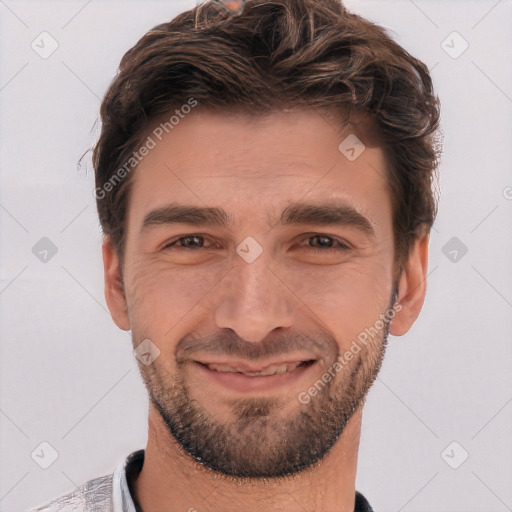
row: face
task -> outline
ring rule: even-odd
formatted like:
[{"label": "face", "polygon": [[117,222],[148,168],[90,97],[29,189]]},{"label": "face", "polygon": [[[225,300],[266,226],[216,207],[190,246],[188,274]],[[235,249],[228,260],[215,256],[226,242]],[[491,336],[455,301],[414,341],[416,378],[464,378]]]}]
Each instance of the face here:
[{"label": "face", "polygon": [[[350,132],[341,135],[316,112],[298,109],[256,118],[201,110],[189,115],[156,144],[135,170],[129,204],[122,290],[114,285],[118,262],[110,245],[104,247],[108,304],[115,322],[123,329],[131,329],[135,349],[144,340],[151,355],[138,365],[154,408],[160,414],[171,433],[194,458],[214,470],[234,476],[280,476],[294,473],[321,461],[339,437],[351,416],[361,405],[382,364],[394,296],[392,208],[382,148],[368,145],[356,160],[350,160],[337,148]],[[364,142],[364,132],[356,135]]]}]

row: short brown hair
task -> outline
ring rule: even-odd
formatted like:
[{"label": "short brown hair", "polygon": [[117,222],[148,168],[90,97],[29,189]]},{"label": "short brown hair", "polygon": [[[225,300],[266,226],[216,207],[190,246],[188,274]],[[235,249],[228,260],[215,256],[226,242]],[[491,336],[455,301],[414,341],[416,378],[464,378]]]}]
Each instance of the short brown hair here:
[{"label": "short brown hair", "polygon": [[370,115],[387,158],[389,183],[393,206],[395,263],[400,271],[414,241],[423,229],[430,231],[437,212],[437,200],[434,187],[440,147],[437,135],[439,120],[439,100],[434,94],[428,68],[389,37],[383,28],[347,10],[339,0],[250,0],[240,16],[226,17],[214,0],[204,3],[149,31],[122,58],[119,71],[106,93],[101,106],[102,129],[93,156],[97,190],[102,190],[101,198],[97,196],[97,206],[103,233],[110,237],[122,262],[123,257],[131,174],[127,174],[118,186],[105,187],[137,149],[150,122],[195,98],[201,108],[241,109],[251,113],[262,114],[287,105],[310,107]]}]

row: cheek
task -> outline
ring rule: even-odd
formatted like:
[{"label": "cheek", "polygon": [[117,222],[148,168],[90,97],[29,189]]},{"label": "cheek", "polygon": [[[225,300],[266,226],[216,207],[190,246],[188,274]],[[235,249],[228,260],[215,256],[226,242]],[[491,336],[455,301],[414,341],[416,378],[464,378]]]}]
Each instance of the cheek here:
[{"label": "cheek", "polygon": [[389,262],[376,263],[374,257],[366,261],[343,265],[330,271],[324,269],[320,272],[315,271],[309,272],[299,280],[295,280],[295,285],[290,287],[301,299],[306,309],[306,314],[310,315],[314,322],[322,322],[327,329],[332,331],[342,349],[348,347],[352,341],[366,328],[372,327],[389,305],[392,291],[391,268]]},{"label": "cheek", "polygon": [[187,315],[193,315],[195,309],[199,308],[202,300],[214,287],[222,277],[223,273],[220,269],[209,269],[200,271],[192,266],[181,266],[177,268],[164,261],[146,261],[134,263],[130,276],[126,280],[126,290],[128,306],[132,319],[132,323],[138,331],[149,337],[152,336],[156,339],[163,339],[169,336],[170,331],[182,320],[186,320]]}]

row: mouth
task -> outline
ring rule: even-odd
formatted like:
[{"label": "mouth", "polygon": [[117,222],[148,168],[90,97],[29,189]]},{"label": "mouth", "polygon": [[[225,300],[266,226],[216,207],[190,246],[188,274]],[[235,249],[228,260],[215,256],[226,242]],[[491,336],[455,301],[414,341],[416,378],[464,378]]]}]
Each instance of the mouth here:
[{"label": "mouth", "polygon": [[195,367],[199,370],[201,375],[208,379],[210,383],[219,384],[224,387],[238,392],[261,391],[271,390],[277,387],[286,385],[290,386],[309,373],[318,360],[312,359],[305,359],[301,360],[295,360],[279,361],[258,366],[240,362],[229,362],[225,361],[213,362],[206,362],[194,361]]},{"label": "mouth", "polygon": [[279,363],[271,364],[261,369],[247,369],[247,366],[232,365],[225,363],[198,363],[201,364],[210,370],[225,373],[238,373],[250,377],[280,375],[294,371],[298,367],[308,366],[314,363],[316,360],[307,360],[305,361],[300,361]]}]

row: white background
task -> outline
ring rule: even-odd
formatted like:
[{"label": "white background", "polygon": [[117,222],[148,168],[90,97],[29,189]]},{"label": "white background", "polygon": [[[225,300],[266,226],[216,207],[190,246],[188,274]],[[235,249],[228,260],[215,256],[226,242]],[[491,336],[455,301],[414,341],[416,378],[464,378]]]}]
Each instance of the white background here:
[{"label": "white background", "polygon": [[[0,5],[1,64],[0,69],[0,333],[1,337],[0,372],[0,511],[25,510],[45,502],[94,477],[109,473],[130,451],[145,447],[147,399],[131,350],[130,335],[115,328],[104,302],[99,228],[93,195],[93,174],[88,157],[77,171],[78,158],[93,144],[100,101],[123,55],[147,30],[195,4],[195,0],[143,1],[34,1],[1,0]],[[346,6],[391,30],[396,40],[429,66],[442,104],[444,152],[441,168],[441,198],[439,215],[432,233],[427,298],[422,314],[412,330],[402,338],[392,337],[380,377],[370,392],[365,412],[356,487],[366,495],[376,512],[500,512],[512,509],[512,143],[511,1],[349,0]],[[48,31],[60,46],[52,56],[43,60],[29,45],[43,31]],[[45,440],[58,452],[58,459],[46,470],[35,463],[30,454]],[[469,48],[455,60],[440,45],[455,30],[469,43]],[[59,248],[57,254],[44,264],[31,251],[40,238],[47,237]],[[441,250],[455,236],[468,248],[468,253],[453,263]],[[465,449],[470,457],[457,469],[451,469],[440,454],[453,441],[459,443],[454,451],[447,450],[452,465]],[[457,51],[463,41],[451,38],[447,43]]]}]

